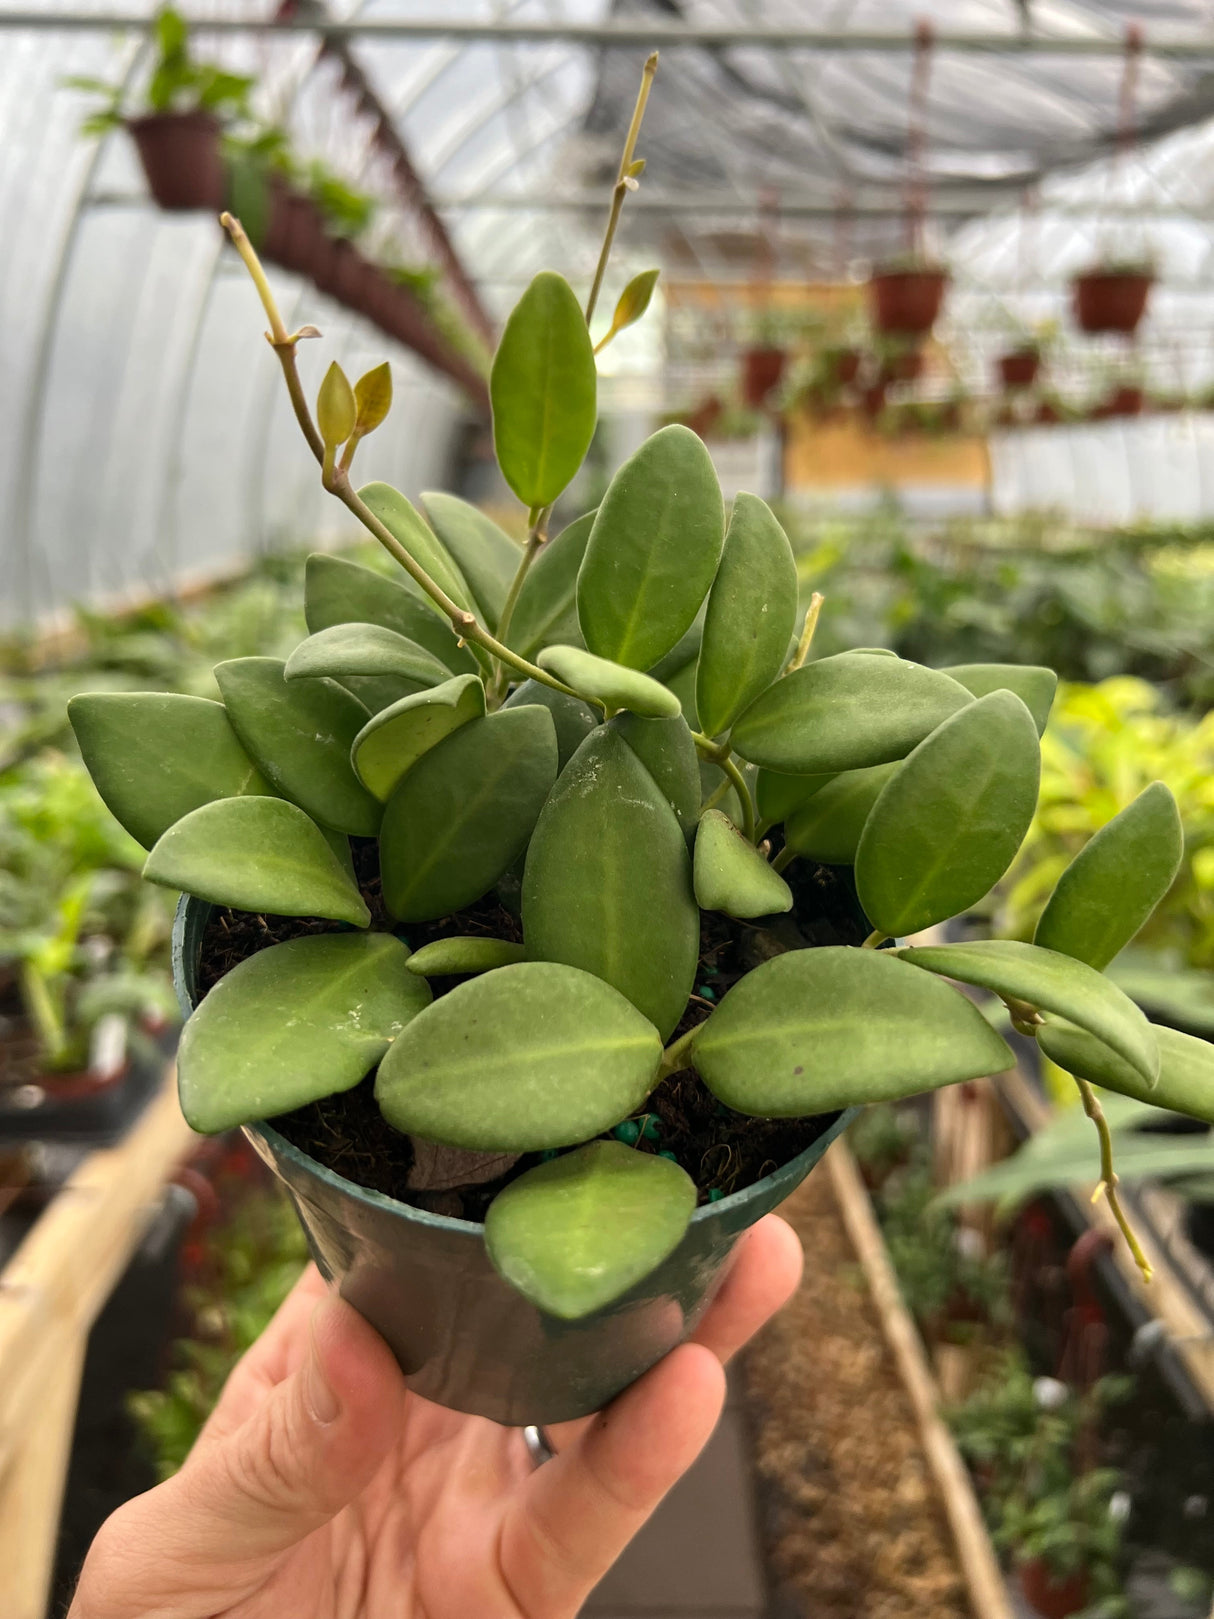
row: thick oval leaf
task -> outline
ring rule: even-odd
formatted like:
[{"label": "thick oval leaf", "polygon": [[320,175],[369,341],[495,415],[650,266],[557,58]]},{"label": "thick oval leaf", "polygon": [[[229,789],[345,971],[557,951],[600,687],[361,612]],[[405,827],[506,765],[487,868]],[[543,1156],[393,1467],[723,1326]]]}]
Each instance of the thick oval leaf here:
[{"label": "thick oval leaf", "polygon": [[537,664],[586,697],[601,703],[610,711],[625,709],[647,718],[670,718],[680,713],[679,701],[668,688],[635,669],[618,664],[579,648],[553,645],[546,648],[538,655]]},{"label": "thick oval leaf", "polygon": [[431,1001],[427,983],[407,971],[408,948],[391,934],[347,934],[316,935],[272,946],[246,958],[216,984],[194,1012],[183,1030],[177,1057],[179,1093],[183,1114],[194,1129],[210,1134],[276,1115],[353,1087],[372,1069],[402,1030]]},{"label": "thick oval leaf", "polygon": [[[892,936],[912,934],[961,913],[984,898],[1010,865],[1033,819],[1041,774],[1039,744],[1033,718],[1019,696],[998,689],[958,712],[924,740],[886,782],[863,827],[856,854],[855,873],[860,904],[875,927]],[[811,810],[832,788],[826,788],[807,808]]]},{"label": "thick oval leaf", "polygon": [[454,988],[416,1019],[379,1069],[374,1093],[385,1118],[396,1128],[446,1145],[484,1150],[541,1150],[579,1143],[612,1126],[639,1106],[653,1085],[661,1058],[661,1043],[653,1027],[615,989],[570,966],[530,961],[497,969]]},{"label": "thick oval leaf", "polygon": [[[418,681],[399,676],[373,676],[345,675],[336,681],[360,702],[370,715],[376,715],[407,697],[430,688],[430,681]],[[443,679],[450,678],[450,671],[444,668]]]},{"label": "thick oval leaf", "polygon": [[1176,802],[1165,783],[1153,782],[1128,806],[1096,832],[1063,873],[1036,927],[1034,942],[1103,970],[1137,933],[1172,885],[1184,854],[1184,835]]},{"label": "thick oval leaf", "polygon": [[599,656],[637,670],[648,670],[673,648],[694,621],[716,573],[724,541],[724,507],[715,469],[703,441],[689,429],[676,423],[651,436],[616,473],[597,512],[577,582],[577,613],[587,648]]},{"label": "thick oval leaf", "polygon": [[1024,702],[1033,718],[1039,736],[1044,732],[1058,683],[1058,677],[1054,671],[1043,666],[977,663],[946,667],[941,671],[960,683],[977,698],[998,690],[1012,691]]},{"label": "thick oval leaf", "polygon": [[144,847],[150,849],[161,835],[182,816],[212,800],[249,794],[269,794],[274,791],[242,747],[221,704],[194,696],[158,693],[88,693],[71,698],[67,712],[85,764],[103,801],[122,826]]},{"label": "thick oval leaf", "polygon": [[601,714],[590,706],[551,687],[529,679],[514,690],[504,704],[505,708],[542,704],[551,712],[556,733],[558,750],[558,767],[562,769],[586,737],[601,721]]},{"label": "thick oval leaf", "polygon": [[462,726],[422,756],[400,782],[386,806],[379,840],[384,901],[392,915],[405,922],[439,918],[479,899],[523,851],[557,774],[557,745],[549,710],[537,705],[503,710]]},{"label": "thick oval leaf", "polygon": [[786,822],[796,808],[806,803],[824,786],[835,779],[834,772],[815,775],[791,775],[760,769],[756,774],[755,791],[756,807],[761,818],[768,823]]},{"label": "thick oval leaf", "polygon": [[381,807],[356,778],[350,762],[351,746],[368,719],[366,709],[344,689],[329,680],[285,681],[282,661],[251,656],[219,664],[213,671],[233,726],[243,745],[276,789],[323,824],[354,835],[373,836],[378,831]]},{"label": "thick oval leaf", "polygon": [[398,782],[420,757],[460,727],[486,714],[485,690],[479,675],[465,674],[404,698],[377,714],[359,731],[352,746],[352,762],[359,779],[382,803],[387,801]]},{"label": "thick oval leaf", "polygon": [[493,362],[490,383],[495,451],[504,479],[525,506],[532,508],[551,505],[576,474],[590,446],[597,420],[597,373],[590,336],[578,301],[566,280],[550,271],[537,274],[509,317]]},{"label": "thick oval leaf", "polygon": [[[445,547],[402,493],[386,483],[373,482],[358,490],[359,498],[386,527],[398,542],[444,592],[462,608],[476,610],[472,594],[462,573]],[[434,614],[446,620],[446,614],[423,593],[422,600]]]},{"label": "thick oval leaf", "polygon": [[683,833],[662,791],[619,733],[601,726],[587,738],[561,775],[541,815],[529,846],[523,884],[522,911],[528,953],[535,959],[566,963],[597,975],[629,998],[666,1038],[681,1018],[693,985],[699,951],[699,916],[692,890],[690,861]]},{"label": "thick oval leaf", "polygon": [[1037,1042],[1048,1058],[1069,1073],[1125,1095],[1214,1124],[1214,1046],[1209,1041],[1160,1025],[1153,1025],[1161,1062],[1157,1084],[1149,1086],[1136,1069],[1087,1031],[1060,1018],[1050,1017],[1037,1031]]},{"label": "thick oval leaf", "polygon": [[576,519],[540,549],[525,578],[505,638],[511,648],[530,660],[545,646],[554,643],[580,645],[582,640],[576,606],[577,578],[596,514],[593,510]]},{"label": "thick oval leaf", "polygon": [[736,983],[698,1031],[692,1045],[692,1062],[714,1095],[738,1112],[767,1117],[809,1116],[854,1105],[904,1097],[947,1084],[1001,1072],[1014,1064],[1013,1054],[972,1003],[946,985],[933,981],[928,992],[890,952],[833,946],[789,952],[766,961]]},{"label": "thick oval leaf", "polygon": [[903,660],[866,653],[842,653],[796,669],[770,687],[735,721],[730,738],[736,753],[762,767],[791,774],[833,773],[902,759],[944,720],[973,700],[969,692],[946,675]]},{"label": "thick oval leaf", "polygon": [[525,953],[523,945],[487,935],[461,935],[438,939],[422,947],[409,958],[408,970],[427,977],[481,973],[522,961]]},{"label": "thick oval leaf", "polygon": [[1059,953],[1019,941],[985,940],[965,944],[906,948],[897,953],[909,963],[1013,998],[1045,1012],[1053,1012],[1091,1033],[1111,1047],[1153,1085],[1158,1075],[1159,1059],[1153,1031],[1139,1008],[1112,982],[1087,965]]},{"label": "thick oval leaf", "polygon": [[400,570],[398,578],[389,577],[341,557],[313,553],[307,560],[305,580],[305,617],[309,632],[315,633],[341,623],[373,623],[396,631],[438,657],[454,673],[474,671],[478,665],[466,647],[460,647],[449,620],[438,617],[409,575]]},{"label": "thick oval leaf", "polygon": [[540,1309],[561,1319],[576,1320],[606,1306],[659,1265],[677,1246],[686,1230],[698,1198],[694,1182],[675,1162],[613,1142],[594,1142],[526,1172],[500,1192],[488,1209],[484,1242],[498,1273]]},{"label": "thick oval leaf", "polygon": [[686,837],[692,837],[699,817],[701,798],[699,760],[691,731],[680,713],[665,719],[646,718],[627,712],[616,716],[610,723],[612,728],[618,730],[647,769],[673,810]]},{"label": "thick oval leaf", "polygon": [[[897,760],[890,763],[845,772],[824,779],[803,803],[789,814],[785,826],[786,844],[799,855],[825,864],[854,865],[864,826],[885,785],[902,766]],[[781,777],[777,780],[815,782],[819,777]]]},{"label": "thick oval leaf", "polygon": [[265,797],[225,798],[194,810],[170,827],[155,844],[142,871],[147,879],[221,905],[282,916],[316,916],[366,927],[371,916],[353,879],[319,827],[298,807],[281,799]]},{"label": "thick oval leaf", "polygon": [[666,677],[662,682],[675,696],[679,702],[681,711],[689,726],[694,732],[700,729],[695,700],[695,691],[697,676],[697,659],[693,659],[681,669]]},{"label": "thick oval leaf", "polygon": [[720,564],[709,594],[697,674],[697,709],[704,734],[716,736],[726,732],[737,716],[781,674],[796,621],[798,590],[795,560],[785,533],[764,500],[742,492],[735,499]]},{"label": "thick oval leaf", "polygon": [[422,685],[434,686],[450,679],[450,672],[446,665],[420,645],[384,627],[370,623],[343,623],[313,634],[294,649],[285,664],[284,677],[289,681],[305,678],[360,676],[397,676]]},{"label": "thick oval leaf", "polygon": [[434,530],[460,569],[481,609],[482,616],[490,629],[494,631],[511,584],[523,557],[523,550],[485,512],[453,495],[440,492],[424,492],[421,499]]},{"label": "thick oval leaf", "polygon": [[702,611],[673,648],[650,669],[645,672],[665,685],[691,665],[693,682],[704,629],[704,615]]},{"label": "thick oval leaf", "polygon": [[793,895],[788,885],[726,815],[714,809],[706,811],[700,820],[696,836],[694,856],[694,889],[697,902],[702,909],[718,911],[739,919],[747,919],[790,911],[793,905]]},{"label": "thick oval leaf", "polygon": [[648,308],[660,273],[660,269],[654,268],[637,273],[626,285],[617,302],[608,332],[602,341],[600,347],[620,331],[633,324],[641,318]]}]

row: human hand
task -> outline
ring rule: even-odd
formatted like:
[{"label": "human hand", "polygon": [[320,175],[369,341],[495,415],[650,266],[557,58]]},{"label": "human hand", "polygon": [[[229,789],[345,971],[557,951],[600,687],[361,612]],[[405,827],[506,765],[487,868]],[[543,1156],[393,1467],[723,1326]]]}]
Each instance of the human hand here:
[{"label": "human hand", "polygon": [[800,1244],[785,1222],[768,1215],[740,1241],[727,1279],[690,1342],[677,1348],[597,1416],[548,1429],[557,1456],[537,1469],[527,1455],[521,1431],[450,1411],[410,1394],[383,1339],[309,1267],[262,1337],[237,1366],[187,1462],[173,1478],[121,1507],[104,1524],[89,1552],[68,1619],[573,1619],[590,1591],[706,1443],[720,1414],[725,1388],[722,1364],[788,1299],[801,1272]]}]

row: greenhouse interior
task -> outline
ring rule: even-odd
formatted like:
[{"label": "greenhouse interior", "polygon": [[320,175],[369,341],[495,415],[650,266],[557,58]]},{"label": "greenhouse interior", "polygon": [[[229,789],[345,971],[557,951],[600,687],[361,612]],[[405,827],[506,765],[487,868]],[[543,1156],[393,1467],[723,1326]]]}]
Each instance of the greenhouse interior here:
[{"label": "greenhouse interior", "polygon": [[1214,15],[1204,0],[40,0],[0,9],[0,420],[0,1619],[1214,1619]]}]

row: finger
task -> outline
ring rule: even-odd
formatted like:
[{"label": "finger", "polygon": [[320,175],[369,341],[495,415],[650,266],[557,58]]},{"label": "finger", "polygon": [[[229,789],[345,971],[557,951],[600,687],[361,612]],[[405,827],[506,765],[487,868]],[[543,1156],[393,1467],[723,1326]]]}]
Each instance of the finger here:
[{"label": "finger", "polygon": [[692,1341],[710,1348],[724,1364],[791,1298],[799,1282],[804,1262],[800,1241],[789,1225],[776,1215],[768,1215],[758,1222],[739,1240],[729,1273],[692,1336]]},{"label": "finger", "polygon": [[206,1441],[225,1436],[239,1427],[260,1404],[270,1389],[285,1379],[302,1362],[307,1351],[309,1335],[308,1323],[319,1302],[328,1295],[328,1286],[313,1263],[307,1266],[266,1328],[233,1369],[199,1438]]},{"label": "finger", "polygon": [[260,1407],[234,1433],[195,1449],[180,1472],[164,1484],[123,1507],[98,1538],[103,1555],[107,1539],[122,1549],[121,1580],[145,1597],[139,1612],[160,1612],[147,1591],[206,1589],[221,1610],[243,1599],[245,1581],[252,1590],[277,1558],[324,1524],[365,1489],[402,1432],[406,1389],[398,1366],[381,1338],[349,1305],[332,1296],[317,1305],[311,1320],[311,1346],[302,1366],[268,1392]]},{"label": "finger", "polygon": [[573,1614],[668,1491],[696,1459],[712,1432],[724,1403],[725,1383],[720,1361],[702,1346],[688,1343],[676,1349],[602,1412],[570,1447],[532,1474],[503,1522],[499,1553],[504,1581],[522,1613]]}]

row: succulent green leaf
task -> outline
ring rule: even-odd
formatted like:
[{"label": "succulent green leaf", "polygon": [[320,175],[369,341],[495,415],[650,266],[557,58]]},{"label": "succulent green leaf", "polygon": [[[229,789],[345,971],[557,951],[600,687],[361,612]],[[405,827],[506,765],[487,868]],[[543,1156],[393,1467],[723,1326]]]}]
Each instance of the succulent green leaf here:
[{"label": "succulent green leaf", "polygon": [[530,957],[583,968],[621,991],[667,1037],[677,1025],[693,986],[699,951],[699,916],[692,889],[690,860],[683,832],[664,794],[619,732],[600,726],[587,738],[559,778],[537,824],[528,851],[522,894],[524,933]]},{"label": "succulent green leaf", "polygon": [[485,512],[453,495],[440,492],[424,492],[421,499],[434,530],[460,569],[472,591],[490,630],[495,630],[512,581],[523,557],[522,549]]},{"label": "succulent green leaf", "polygon": [[551,505],[577,473],[590,445],[597,419],[597,373],[590,336],[578,300],[566,280],[550,271],[537,274],[509,317],[493,362],[490,383],[495,451],[504,479],[525,506],[533,508]]},{"label": "succulent green leaf", "polygon": [[218,664],[214,673],[233,726],[241,742],[276,789],[324,825],[355,835],[372,836],[379,830],[380,806],[355,777],[350,761],[351,744],[368,719],[366,709],[344,689],[329,680],[285,681],[283,662],[273,658],[247,657]]},{"label": "succulent green leaf", "polygon": [[807,802],[822,788],[835,779],[834,772],[815,775],[790,775],[763,769],[756,773],[755,792],[756,807],[761,818],[770,823],[786,822],[795,810]]},{"label": "succulent green leaf", "polygon": [[462,726],[486,714],[485,688],[478,675],[464,674],[404,698],[373,716],[353,740],[351,759],[360,781],[382,802],[386,802],[399,781],[425,753]]},{"label": "succulent green leaf", "polygon": [[[919,744],[882,789],[862,829],[854,864],[860,904],[875,927],[892,936],[912,934],[963,912],[984,898],[1010,865],[1033,819],[1041,774],[1039,744],[1034,719],[1018,695],[999,688],[959,711]],[[827,788],[806,807],[811,811],[832,788]]]},{"label": "succulent green leaf", "polygon": [[660,275],[660,269],[654,268],[640,272],[631,278],[621,294],[616,306],[608,332],[604,338],[603,343],[642,318],[649,306],[653,292]]},{"label": "succulent green leaf", "polygon": [[587,648],[599,656],[637,670],[648,670],[673,648],[694,621],[716,573],[724,544],[724,507],[715,469],[703,441],[689,429],[676,423],[651,436],[616,473],[597,512],[577,582],[578,617]]},{"label": "succulent green leaf", "polygon": [[673,810],[686,837],[691,839],[699,818],[701,799],[699,760],[691,731],[680,713],[664,719],[645,718],[633,712],[623,712],[610,721],[611,728],[618,730],[647,769]]},{"label": "succulent green leaf", "polygon": [[557,742],[550,712],[539,705],[503,710],[465,724],[423,755],[403,777],[386,805],[379,840],[384,901],[392,915],[405,922],[439,918],[480,898],[523,851],[557,774]]},{"label": "succulent green leaf", "polygon": [[695,732],[700,729],[696,705],[695,694],[697,678],[697,659],[693,659],[681,669],[667,676],[662,682],[675,696],[679,702],[681,710],[690,728]]},{"label": "succulent green leaf", "polygon": [[[375,676],[345,675],[336,682],[355,697],[371,715],[376,715],[407,697],[428,689],[430,681],[423,682],[396,675]],[[444,680],[450,677],[449,670],[444,669]]]},{"label": "succulent green leaf", "polygon": [[636,669],[615,663],[580,648],[554,645],[545,648],[537,657],[538,665],[585,696],[601,703],[610,710],[626,709],[647,718],[670,718],[680,713],[679,701],[667,688]]},{"label": "succulent green leaf", "polygon": [[1039,946],[1011,940],[985,940],[964,944],[905,948],[897,954],[913,965],[984,988],[1042,1011],[1055,1013],[1101,1039],[1153,1085],[1158,1077],[1159,1058],[1153,1030],[1139,1008],[1111,981],[1086,964]]},{"label": "succulent green leaf", "polygon": [[942,722],[973,700],[969,692],[948,676],[907,661],[868,653],[842,653],[811,663],[784,676],[762,693],[733,725],[730,738],[736,753],[763,768],[794,774],[834,773],[902,759]]},{"label": "succulent green leaf", "polygon": [[1159,1050],[1160,1066],[1157,1084],[1148,1086],[1138,1071],[1088,1031],[1053,1015],[1037,1030],[1037,1042],[1048,1058],[1069,1073],[1119,1093],[1214,1124],[1214,1046],[1209,1041],[1160,1025],[1152,1025]]},{"label": "succulent green leaf", "polygon": [[341,623],[373,623],[394,631],[424,647],[455,673],[473,671],[478,666],[466,647],[460,648],[449,620],[438,618],[408,574],[401,572],[395,579],[341,557],[315,553],[307,558],[305,581],[305,614],[308,630],[313,634]]},{"label": "succulent green leaf", "polygon": [[366,927],[371,916],[353,879],[319,827],[298,806],[270,796],[220,799],[190,812],[162,834],[149,855],[142,874],[149,880],[221,905],[284,916],[316,916]]},{"label": "succulent green leaf", "polygon": [[540,1309],[563,1320],[576,1320],[603,1308],[656,1268],[680,1243],[694,1211],[697,1194],[694,1182],[677,1164],[653,1154],[639,1152],[618,1142],[594,1142],[526,1172],[497,1195],[485,1218],[485,1242],[491,1261],[505,1279]]},{"label": "succulent green leaf", "polygon": [[1027,706],[1033,718],[1039,736],[1044,732],[1059,679],[1053,670],[1042,666],[989,663],[948,666],[941,671],[960,683],[976,697],[980,698],[1000,689],[1014,692]]},{"label": "succulent green leaf", "polygon": [[654,679],[666,684],[691,665],[693,684],[704,630],[704,612],[702,611],[674,647],[646,672]]},{"label": "succulent green leaf", "polygon": [[788,885],[726,815],[715,809],[704,812],[696,833],[694,856],[694,889],[697,902],[702,909],[717,911],[739,919],[748,919],[790,911],[793,905],[793,895]]},{"label": "succulent green leaf", "polygon": [[391,630],[372,623],[343,623],[313,634],[297,646],[286,661],[284,676],[289,681],[307,678],[359,676],[399,676],[411,682],[433,686],[449,680],[450,672],[446,665],[423,647]]},{"label": "succulent green leaf", "polygon": [[[789,813],[785,825],[786,844],[797,854],[825,864],[853,866],[865,824],[886,783],[902,766],[897,760],[889,763],[845,772],[823,779],[809,797]],[[780,781],[812,783],[820,779],[814,777],[781,777]]]},{"label": "succulent green leaf", "polygon": [[492,970],[450,990],[409,1026],[407,1042],[398,1042],[380,1068],[374,1093],[384,1116],[395,1128],[446,1145],[481,1150],[538,1151],[582,1142],[611,1126],[639,1107],[654,1083],[663,1050],[655,1029],[618,992],[583,971],[553,963],[528,961]]},{"label": "succulent green leaf", "polygon": [[576,606],[577,578],[596,514],[593,510],[573,521],[540,550],[524,579],[506,636],[506,643],[529,660],[545,646],[553,643],[581,645],[582,640]]},{"label": "succulent green leaf", "polygon": [[930,991],[915,982],[908,967],[889,952],[834,946],[788,952],[764,962],[735,984],[697,1032],[691,1051],[693,1064],[717,1099],[741,1113],[772,1117],[809,1116],[853,1105],[894,1099],[1004,1070],[1014,1065],[1013,1053],[972,1003],[948,986],[930,979]]},{"label": "succulent green leaf", "polygon": [[422,947],[408,959],[408,971],[427,977],[473,974],[489,971],[521,961],[525,955],[524,945],[486,935],[459,935],[438,939]]},{"label": "succulent green leaf", "polygon": [[164,832],[185,814],[212,800],[249,794],[271,794],[273,789],[244,750],[221,704],[194,696],[160,693],[86,693],[70,699],[68,715],[86,766],[103,801],[118,821],[145,848],[150,849]]},{"label": "succulent green leaf", "polygon": [[765,501],[742,492],[735,499],[720,564],[709,594],[697,675],[697,709],[704,734],[718,737],[781,674],[796,621],[798,594],[796,567],[789,540]]},{"label": "succulent green leaf", "polygon": [[348,933],[311,936],[272,946],[244,959],[214,986],[192,1015],[182,1032],[177,1061],[181,1109],[193,1128],[209,1135],[280,1113],[355,1087],[431,998],[427,983],[406,970],[408,948],[392,935]]},{"label": "succulent green leaf", "polygon": [[1148,786],[1134,801],[1098,830],[1064,871],[1038,923],[1034,937],[1037,944],[1104,969],[1140,929],[1173,883],[1184,853],[1184,835],[1176,802],[1165,784],[1157,781]]},{"label": "succulent green leaf", "polygon": [[[475,611],[475,602],[466,580],[447,549],[404,495],[386,483],[373,481],[358,491],[359,497],[405,550],[457,605],[471,611]],[[446,620],[446,615],[427,595],[421,598],[433,614]]]},{"label": "succulent green leaf", "polygon": [[514,690],[504,704],[505,708],[541,704],[549,710],[552,716],[557,738],[559,769],[563,768],[585,738],[601,721],[601,714],[587,704],[541,683],[528,679]]}]

